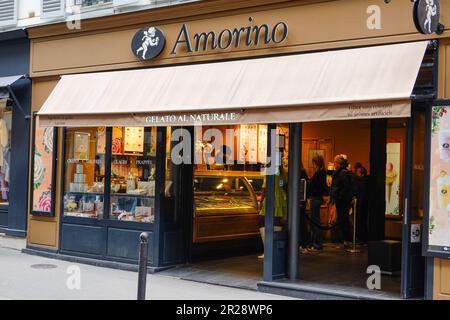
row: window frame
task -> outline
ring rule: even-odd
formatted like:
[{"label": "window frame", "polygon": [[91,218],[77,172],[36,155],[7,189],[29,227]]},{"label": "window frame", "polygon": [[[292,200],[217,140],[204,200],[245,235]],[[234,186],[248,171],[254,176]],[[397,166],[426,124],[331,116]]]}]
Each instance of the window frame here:
[{"label": "window frame", "polygon": [[130,229],[144,230],[148,229],[152,229],[154,225],[159,224],[160,219],[160,215],[164,201],[164,188],[163,188],[165,172],[165,152],[162,156],[160,151],[164,151],[166,139],[165,134],[166,127],[157,127],[156,134],[156,149],[155,166],[156,170],[155,177],[155,186],[154,207],[155,217],[153,222],[147,222],[120,220],[110,219],[111,191],[111,166],[113,157],[112,146],[112,133],[113,127],[105,127],[106,131],[105,162],[105,176],[103,198],[103,212],[102,217],[92,218],[64,216],[64,195],[66,191],[64,187],[66,180],[65,172],[66,170],[66,149],[67,151],[66,138],[69,131],[64,126],[62,134],[63,143],[61,153],[62,161],[60,175],[61,175],[59,196],[60,202],[59,211],[62,222],[74,222],[88,225],[97,224],[101,225],[105,223]]}]

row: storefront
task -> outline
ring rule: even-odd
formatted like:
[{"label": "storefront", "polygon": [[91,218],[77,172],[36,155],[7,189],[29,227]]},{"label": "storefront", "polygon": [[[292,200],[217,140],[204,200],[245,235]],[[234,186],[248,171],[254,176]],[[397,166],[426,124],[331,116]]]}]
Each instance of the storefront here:
[{"label": "storefront", "polygon": [[27,228],[27,209],[28,159],[31,93],[31,82],[27,75],[29,71],[29,40],[24,30],[1,33],[0,38],[0,232],[5,233],[10,236],[25,237]]},{"label": "storefront", "polygon": [[[61,256],[73,256],[125,263],[136,263],[138,252],[138,236],[143,230],[150,233],[149,261],[154,271],[190,261],[194,255],[206,255],[219,248],[245,251],[258,246],[260,219],[265,227],[264,282],[271,282],[281,277],[297,278],[298,255],[286,251],[280,259],[273,211],[277,175],[262,175],[260,170],[266,159],[278,159],[280,148],[288,161],[289,181],[300,181],[298,168],[294,165],[302,160],[302,123],[366,120],[370,124],[370,171],[383,172],[375,182],[374,200],[380,213],[373,218],[371,240],[385,239],[386,135],[388,119],[405,119],[404,189],[398,199],[402,206],[391,210],[399,216],[396,224],[403,236],[403,297],[416,295],[413,281],[424,277],[420,252],[411,240],[410,191],[407,187],[411,177],[414,115],[418,108],[428,108],[435,97],[438,73],[440,85],[445,84],[446,71],[437,73],[436,56],[445,49],[446,29],[439,35],[418,33],[412,19],[412,3],[378,3],[383,9],[383,29],[369,28],[367,9],[372,3],[361,1],[310,2],[296,1],[250,1],[238,9],[226,1],[206,1],[118,16],[83,21],[83,29],[68,31],[63,24],[29,29],[32,51],[30,74],[33,80],[32,110],[39,115],[33,118],[33,187],[30,198],[28,249],[34,251],[51,251]],[[294,208],[300,199],[300,186],[289,187],[288,238],[289,248],[297,251],[298,213]],[[202,155],[212,146],[216,151],[214,158],[228,159],[231,154],[237,160],[218,167],[206,161],[195,161],[197,149]],[[266,207],[264,220],[258,216],[264,194]],[[333,29],[333,22],[349,21],[345,28]],[[441,10],[445,11],[450,3],[441,0]],[[321,17],[327,17],[327,23],[316,26]],[[176,152],[180,141],[184,142],[182,152]],[[271,164],[266,170],[282,170]],[[220,143],[211,137],[226,137]],[[400,18],[406,24],[397,25]]]}]

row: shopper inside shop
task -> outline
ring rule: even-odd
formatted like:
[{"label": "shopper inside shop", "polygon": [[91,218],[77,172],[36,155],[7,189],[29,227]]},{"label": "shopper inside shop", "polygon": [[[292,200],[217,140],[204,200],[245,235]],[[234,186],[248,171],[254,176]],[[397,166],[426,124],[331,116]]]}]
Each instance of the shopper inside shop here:
[{"label": "shopper inside shop", "polygon": [[348,169],[348,161],[346,155],[336,155],[334,162],[335,173],[333,174],[331,187],[329,205],[330,203],[330,220],[332,221],[337,220],[340,229],[341,239],[340,239],[343,243],[344,248],[350,245],[352,240],[350,225],[349,211],[352,203],[352,183],[350,173]]},{"label": "shopper inside shop", "polygon": [[[287,194],[288,180],[286,171],[282,164],[277,171],[275,175],[275,185],[274,208],[274,232],[281,231],[283,227],[286,223],[287,213]],[[260,214],[260,222],[261,226],[260,230],[261,238],[264,245],[265,234],[265,230],[264,226],[265,222],[266,202],[265,194],[266,182],[266,176],[264,176],[262,204]],[[265,256],[261,255],[257,257],[261,259]]]},{"label": "shopper inside shop", "polygon": [[357,241],[361,244],[366,245],[368,241],[368,221],[369,199],[369,178],[367,174],[367,170],[360,162],[354,164],[353,184],[355,192],[356,206],[355,204],[356,218],[356,233]]},{"label": "shopper inside shop", "polygon": [[320,210],[321,206],[324,202],[324,198],[327,194],[327,190],[326,175],[324,159],[321,155],[316,155],[312,160],[314,172],[309,185],[309,194],[311,213],[311,243],[310,250],[313,251],[318,250],[322,250],[323,246],[323,231],[319,224],[321,223],[320,216]]}]

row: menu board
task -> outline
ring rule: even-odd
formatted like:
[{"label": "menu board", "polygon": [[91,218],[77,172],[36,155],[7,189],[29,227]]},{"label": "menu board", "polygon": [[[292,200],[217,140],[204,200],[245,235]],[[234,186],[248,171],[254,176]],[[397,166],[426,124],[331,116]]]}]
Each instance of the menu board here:
[{"label": "menu board", "polygon": [[431,127],[430,183],[429,215],[428,226],[428,240],[429,250],[450,254],[450,106],[432,106]]},{"label": "menu board", "polygon": [[266,164],[267,160],[267,144],[268,140],[267,139],[268,129],[267,125],[258,125],[258,162],[261,163]]},{"label": "menu board", "polygon": [[239,132],[239,161],[253,163],[257,163],[258,159],[258,125],[241,125]]}]

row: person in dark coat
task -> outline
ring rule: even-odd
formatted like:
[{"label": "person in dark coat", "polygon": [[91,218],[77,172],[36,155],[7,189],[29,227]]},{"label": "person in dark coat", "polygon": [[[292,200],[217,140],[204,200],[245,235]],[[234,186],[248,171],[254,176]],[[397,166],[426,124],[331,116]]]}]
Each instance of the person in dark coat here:
[{"label": "person in dark coat", "polygon": [[[305,201],[302,201],[300,205],[300,252],[304,254],[309,252],[308,251],[308,247],[310,246],[310,234],[308,230],[308,223],[306,215],[306,205]],[[300,179],[308,181],[308,176],[306,171],[302,163],[300,163]],[[307,187],[306,194],[308,194],[308,185]]]},{"label": "person in dark coat", "polygon": [[350,245],[352,240],[352,236],[349,215],[349,211],[352,204],[352,183],[350,173],[347,169],[348,165],[347,159],[345,155],[337,155],[334,160],[334,165],[335,171],[332,177],[332,181],[330,193],[331,216],[332,220],[334,220],[337,214],[337,220],[341,233],[341,239],[344,243],[344,247]]},{"label": "person in dark coat", "polygon": [[355,174],[354,181],[356,193],[356,232],[357,240],[362,244],[367,244],[368,238],[368,226],[369,196],[369,179],[367,173],[367,169],[363,166],[362,166],[355,170]]},{"label": "person in dark coat", "polygon": [[320,218],[320,210],[321,206],[324,202],[323,198],[326,194],[327,190],[326,175],[324,160],[322,156],[318,155],[312,159],[314,173],[311,179],[309,187],[309,194],[311,209],[311,221],[312,219],[311,228],[311,246],[310,250],[322,250],[323,242],[323,232],[320,226],[321,221]]}]

